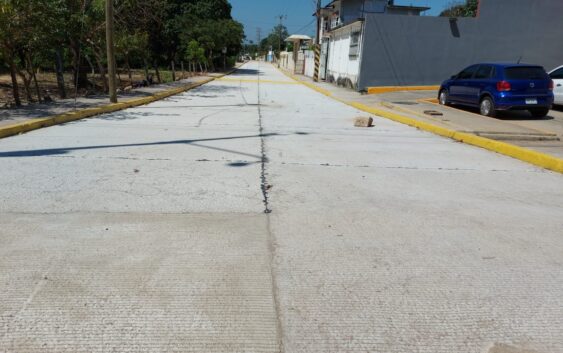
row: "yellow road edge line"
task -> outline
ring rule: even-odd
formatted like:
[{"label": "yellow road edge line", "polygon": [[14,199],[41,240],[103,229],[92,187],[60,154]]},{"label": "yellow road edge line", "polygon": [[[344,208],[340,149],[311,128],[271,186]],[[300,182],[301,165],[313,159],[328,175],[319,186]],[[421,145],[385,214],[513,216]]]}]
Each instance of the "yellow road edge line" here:
[{"label": "yellow road edge line", "polygon": [[44,118],[37,118],[14,124],[0,127],[0,139],[28,132],[39,129],[61,124],[92,117],[102,114],[115,112],[129,108],[144,105],[176,95],[190,90],[196,88],[233,73],[237,69],[233,69],[227,73],[219,76],[210,78],[196,83],[185,85],[180,87],[158,92],[150,96],[97,107],[87,108],[76,111],[55,115]]},{"label": "yellow road edge line", "polygon": [[311,83],[302,81],[293,75],[280,70],[284,74],[289,77],[316,91],[336,100],[360,110],[410,126],[464,143],[478,147],[523,161],[542,168],[554,171],[559,173],[563,173],[563,159],[529,149],[464,132],[459,132],[414,119],[406,116],[365,105],[361,103],[347,101],[334,97],[330,92],[318,87]]},{"label": "yellow road edge line", "polygon": [[426,86],[391,86],[369,87],[367,89],[367,94],[379,94],[391,92],[408,91],[432,90],[437,90],[441,87],[438,85],[430,85]]}]

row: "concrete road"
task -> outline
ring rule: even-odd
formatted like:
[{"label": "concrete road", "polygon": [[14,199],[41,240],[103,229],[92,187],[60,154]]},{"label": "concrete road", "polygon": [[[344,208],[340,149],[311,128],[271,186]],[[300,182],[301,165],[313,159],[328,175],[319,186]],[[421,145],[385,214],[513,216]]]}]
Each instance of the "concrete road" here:
[{"label": "concrete road", "polygon": [[373,128],[353,128],[353,118],[364,114],[291,81],[266,63],[250,63],[233,75],[184,94],[146,106],[0,140],[0,352],[293,352],[472,353],[563,353],[563,176],[505,157],[378,118]]}]

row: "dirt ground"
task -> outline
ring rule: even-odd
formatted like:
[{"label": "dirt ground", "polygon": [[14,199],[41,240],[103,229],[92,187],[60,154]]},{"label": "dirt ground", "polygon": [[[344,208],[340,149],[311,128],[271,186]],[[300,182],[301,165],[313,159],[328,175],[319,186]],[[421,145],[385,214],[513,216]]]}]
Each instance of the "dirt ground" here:
[{"label": "dirt ground", "polygon": [[[38,82],[43,96],[49,95],[54,100],[60,99],[57,84],[55,72],[41,72],[37,74]],[[14,102],[10,76],[7,72],[0,75],[0,108],[4,107],[7,103],[10,104]],[[72,75],[71,73],[65,73],[64,77],[67,97],[74,97],[75,92]],[[131,85],[126,70],[119,70],[118,88],[122,89]],[[25,93],[23,81],[19,76],[18,81],[22,104],[30,103],[27,98]],[[145,78],[143,70],[133,70],[133,83],[141,83]],[[160,71],[162,82],[168,82],[172,81],[172,71],[162,70]],[[99,87],[103,85],[99,74],[89,74],[88,79]],[[99,93],[91,89],[82,89],[75,93],[79,96],[84,96]],[[176,75],[177,80],[182,79],[182,72],[177,70]],[[32,84],[32,91],[33,99],[37,101],[36,93]],[[152,70],[148,72],[154,76],[154,82],[157,83],[156,76]],[[185,71],[184,78],[188,77],[189,73]]]}]

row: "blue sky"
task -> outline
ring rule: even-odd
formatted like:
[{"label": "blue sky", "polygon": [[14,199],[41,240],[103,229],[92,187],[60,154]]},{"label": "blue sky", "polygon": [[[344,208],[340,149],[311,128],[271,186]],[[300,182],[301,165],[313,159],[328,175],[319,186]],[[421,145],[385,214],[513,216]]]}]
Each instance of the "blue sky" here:
[{"label": "blue sky", "polygon": [[[261,28],[263,38],[268,35],[274,25],[280,21],[275,16],[284,15],[288,17],[283,21],[290,33],[314,34],[315,26],[312,15],[315,9],[316,0],[230,0],[233,7],[233,17],[244,24],[247,37],[248,40],[256,41],[256,34],[257,28]],[[450,0],[396,0],[396,4],[401,5],[427,6],[433,9],[426,14],[431,15],[437,15],[445,6],[454,1]],[[327,0],[323,0],[323,5],[329,2]]]}]

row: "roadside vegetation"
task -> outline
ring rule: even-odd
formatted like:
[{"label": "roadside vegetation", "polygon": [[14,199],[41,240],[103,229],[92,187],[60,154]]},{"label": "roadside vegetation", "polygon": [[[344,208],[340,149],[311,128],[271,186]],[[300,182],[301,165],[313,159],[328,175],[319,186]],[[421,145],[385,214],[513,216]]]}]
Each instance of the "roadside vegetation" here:
[{"label": "roadside vegetation", "polygon": [[[48,101],[54,98],[55,93],[60,98],[108,91],[105,33],[105,0],[0,0],[0,105],[19,106],[23,103]],[[196,72],[212,71],[233,65],[240,51],[244,35],[243,26],[231,18],[231,6],[227,0],[115,0],[115,45],[120,89],[175,80]]]}]

